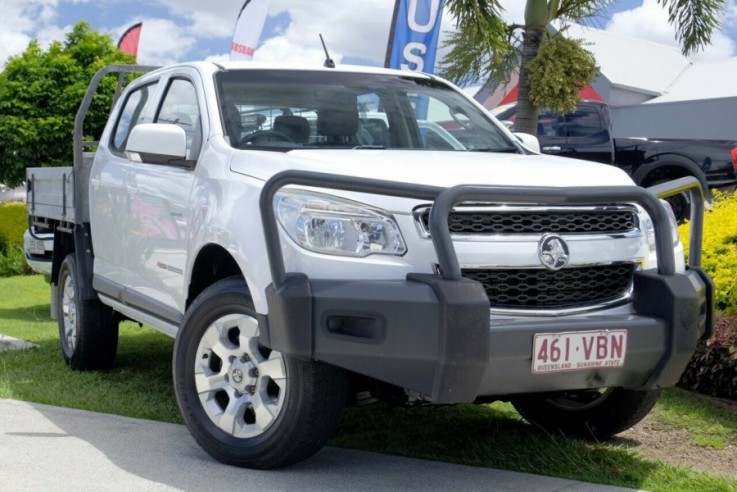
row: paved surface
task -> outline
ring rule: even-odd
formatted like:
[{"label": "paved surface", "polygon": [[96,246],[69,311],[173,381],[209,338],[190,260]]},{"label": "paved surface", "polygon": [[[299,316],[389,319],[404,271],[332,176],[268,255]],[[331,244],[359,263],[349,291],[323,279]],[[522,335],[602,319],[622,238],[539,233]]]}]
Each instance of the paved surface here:
[{"label": "paved surface", "polygon": [[54,490],[97,491],[242,490],[316,490],[323,491],[442,490],[612,492],[627,490],[581,482],[484,468],[478,468],[326,447],[311,459],[288,468],[274,471],[256,471],[227,466],[214,461],[199,448],[184,426],[0,399],[0,488],[5,491]]},{"label": "paved surface", "polygon": [[0,183],[0,203],[10,202],[17,201],[25,202],[26,196],[25,186],[21,186],[17,188],[13,189],[9,188],[4,185]]}]

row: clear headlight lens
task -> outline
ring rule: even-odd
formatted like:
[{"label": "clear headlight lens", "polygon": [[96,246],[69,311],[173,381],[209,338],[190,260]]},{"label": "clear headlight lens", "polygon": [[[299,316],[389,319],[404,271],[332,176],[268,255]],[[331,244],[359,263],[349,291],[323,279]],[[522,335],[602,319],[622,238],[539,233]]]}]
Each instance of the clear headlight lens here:
[{"label": "clear headlight lens", "polygon": [[375,254],[403,255],[407,250],[398,226],[392,217],[387,213],[363,204],[324,194],[302,190],[285,189],[275,194],[274,205],[278,221],[290,238],[305,249],[320,253],[345,256],[362,257]]},{"label": "clear headlight lens", "polygon": [[[651,219],[646,213],[641,216],[641,221],[647,240],[650,250],[655,251],[656,247],[655,232],[653,223]],[[669,203],[661,199],[661,202],[665,210],[668,217],[674,246],[678,245],[679,241],[680,241],[677,221]]]}]

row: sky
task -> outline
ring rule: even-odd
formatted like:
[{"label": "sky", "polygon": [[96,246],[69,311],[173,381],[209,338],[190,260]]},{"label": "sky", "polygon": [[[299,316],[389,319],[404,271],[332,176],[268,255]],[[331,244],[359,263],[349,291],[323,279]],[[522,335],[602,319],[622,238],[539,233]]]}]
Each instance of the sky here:
[{"label": "sky", "polygon": [[[142,64],[164,65],[176,62],[208,59],[215,61],[228,59],[234,23],[244,0],[0,0],[0,65],[4,66],[9,56],[21,53],[33,38],[45,46],[55,40],[61,40],[77,21],[84,19],[96,30],[110,35],[115,42],[128,27],[139,21],[143,22],[138,61]],[[323,34],[333,59],[339,63],[382,66],[384,60],[394,4],[393,0],[271,0],[267,22],[254,59],[266,61],[278,60],[322,63],[324,57],[318,34]],[[625,35],[676,46],[673,29],[667,24],[667,15],[657,0],[618,0],[607,13],[591,22],[593,26]],[[695,60],[711,61],[737,56],[737,0],[728,0],[721,30],[712,36],[712,45],[690,57]],[[505,8],[504,16],[507,21],[521,23],[525,2],[521,0],[501,0]],[[443,17],[442,30],[451,31],[454,27],[453,19],[447,13]],[[439,61],[445,52],[441,49],[438,55]]]}]

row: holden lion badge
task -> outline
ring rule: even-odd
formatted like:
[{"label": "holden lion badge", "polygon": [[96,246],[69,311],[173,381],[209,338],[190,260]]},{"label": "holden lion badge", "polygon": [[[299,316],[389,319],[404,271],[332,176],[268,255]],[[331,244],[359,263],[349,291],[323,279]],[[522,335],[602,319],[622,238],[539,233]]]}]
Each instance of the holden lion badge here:
[{"label": "holden lion badge", "polygon": [[569,251],[567,243],[559,236],[554,234],[545,234],[540,240],[538,247],[538,254],[541,264],[545,267],[551,270],[558,270],[565,267],[569,261]]}]

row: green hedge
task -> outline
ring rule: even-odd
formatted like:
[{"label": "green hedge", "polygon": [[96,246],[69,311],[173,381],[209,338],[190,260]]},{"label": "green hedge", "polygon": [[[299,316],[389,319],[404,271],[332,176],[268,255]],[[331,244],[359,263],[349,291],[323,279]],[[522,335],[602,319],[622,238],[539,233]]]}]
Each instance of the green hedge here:
[{"label": "green hedge", "polygon": [[[714,337],[700,344],[694,356],[689,363],[679,383],[684,388],[715,396],[737,399],[737,195],[716,192],[713,210],[705,212],[702,265],[715,282],[715,306],[722,314],[718,318]],[[689,223],[680,227],[681,240],[687,246],[689,238]]]},{"label": "green hedge", "polygon": [[23,248],[23,236],[28,224],[26,203],[7,203],[5,204],[0,204],[0,277],[14,276],[31,273],[26,263]]},{"label": "green hedge", "polygon": [[0,252],[5,253],[10,249],[14,249],[19,247],[23,248],[23,235],[28,226],[27,207],[25,203],[20,203],[14,202],[0,205]]},{"label": "green hedge", "polygon": [[[705,212],[704,223],[704,233],[702,253],[702,266],[715,282],[715,302],[717,309],[726,314],[737,314],[737,195],[721,193],[716,190],[713,210]],[[689,241],[689,224],[684,224],[679,229],[681,240],[686,247]]]}]

